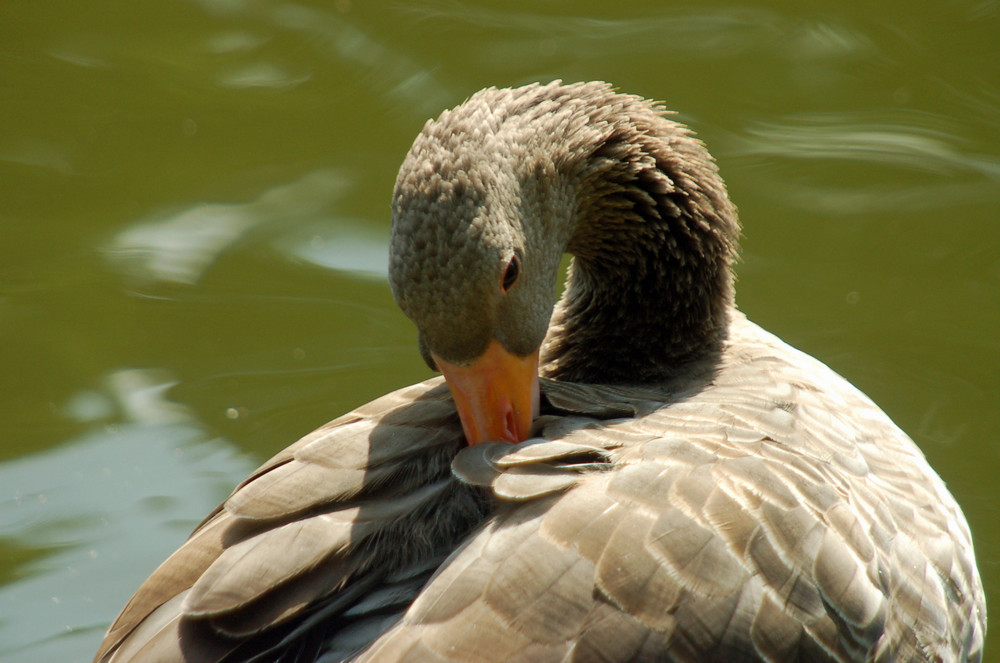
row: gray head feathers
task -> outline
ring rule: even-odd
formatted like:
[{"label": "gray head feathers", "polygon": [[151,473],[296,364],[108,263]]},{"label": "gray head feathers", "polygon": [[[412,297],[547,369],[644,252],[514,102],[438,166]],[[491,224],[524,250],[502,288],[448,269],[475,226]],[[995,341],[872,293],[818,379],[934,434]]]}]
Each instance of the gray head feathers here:
[{"label": "gray head feathers", "polygon": [[[510,352],[526,356],[541,345],[553,312],[559,260],[565,251],[576,255],[576,263],[555,319],[558,328],[549,333],[545,354],[552,376],[587,380],[593,351],[618,351],[624,338],[639,351],[623,363],[620,377],[601,368],[603,381],[649,381],[718,345],[732,300],[730,266],[735,256],[739,230],[736,214],[710,156],[682,125],[664,118],[661,107],[639,97],[615,93],[606,83],[555,83],[511,89],[486,89],[424,126],[400,170],[395,186],[389,279],[400,308],[418,324],[425,359],[431,350],[450,361],[467,362],[476,357],[491,339],[498,339]],[[513,255],[521,262],[518,283],[506,293],[500,284]]]}]

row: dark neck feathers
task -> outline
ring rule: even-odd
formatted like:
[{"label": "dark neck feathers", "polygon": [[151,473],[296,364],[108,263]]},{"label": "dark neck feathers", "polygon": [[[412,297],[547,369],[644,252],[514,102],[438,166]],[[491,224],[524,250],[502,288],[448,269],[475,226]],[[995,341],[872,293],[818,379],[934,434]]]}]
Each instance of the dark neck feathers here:
[{"label": "dark neck feathers", "polygon": [[739,231],[737,215],[709,153],[683,126],[664,118],[660,109],[640,98],[615,95],[621,106],[609,121],[610,131],[578,168],[578,209],[567,251],[574,256],[565,291],[554,312],[543,349],[544,376],[556,379],[605,383],[654,383],[689,374],[717,354],[723,342],[733,301],[732,264],[736,256]]}]

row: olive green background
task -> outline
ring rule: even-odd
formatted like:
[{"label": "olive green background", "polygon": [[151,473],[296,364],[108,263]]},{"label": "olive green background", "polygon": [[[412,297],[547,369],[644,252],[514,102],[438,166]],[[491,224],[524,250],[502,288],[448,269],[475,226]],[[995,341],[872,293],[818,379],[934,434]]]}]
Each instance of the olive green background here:
[{"label": "olive green background", "polygon": [[[1000,4],[995,0],[675,2],[553,2],[177,0],[0,2],[0,659],[10,662],[89,660],[107,625],[139,583],[254,465],[316,426],[382,393],[431,375],[417,355],[414,329],[393,305],[385,278],[390,196],[396,169],[423,122],[482,87],[558,79],[606,79],[626,91],[664,100],[709,143],[745,223],[744,259],[739,266],[738,302],[751,318],[834,367],[874,398],[918,442],[959,499],[971,522],[987,592],[1000,596],[1000,224]],[[999,635],[987,645],[987,660],[1000,661]]]}]

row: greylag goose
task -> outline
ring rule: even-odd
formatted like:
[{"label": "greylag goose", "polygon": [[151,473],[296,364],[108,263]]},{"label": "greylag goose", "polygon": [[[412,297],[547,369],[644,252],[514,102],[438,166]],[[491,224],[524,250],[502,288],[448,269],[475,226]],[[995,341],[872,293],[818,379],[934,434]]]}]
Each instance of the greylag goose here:
[{"label": "greylag goose", "polygon": [[[424,126],[400,169],[393,198],[389,281],[398,304],[418,328],[420,353],[443,376],[401,389],[334,420],[276,455],[242,483],[140,587],[108,631],[96,661],[622,662],[627,661],[978,661],[986,628],[985,602],[968,527],[959,506],[911,440],[869,399],[832,370],[748,321],[734,306],[732,266],[740,233],[737,215],[710,155],[685,127],[666,118],[661,106],[598,83],[486,89]],[[563,294],[556,304],[559,262],[564,252],[574,255]]]}]

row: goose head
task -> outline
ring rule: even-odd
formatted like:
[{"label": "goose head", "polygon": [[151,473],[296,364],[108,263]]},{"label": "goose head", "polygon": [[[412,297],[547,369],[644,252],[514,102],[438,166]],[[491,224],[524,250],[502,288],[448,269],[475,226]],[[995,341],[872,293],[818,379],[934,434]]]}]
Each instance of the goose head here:
[{"label": "goose head", "polygon": [[[548,377],[589,382],[646,383],[664,379],[719,348],[732,302],[731,266],[740,227],[711,157],[683,126],[664,118],[661,108],[636,96],[617,94],[605,83],[564,84],[558,83],[482,91],[423,127],[400,169],[394,190],[389,273],[395,301],[418,328],[420,352],[429,366],[443,373],[452,391],[468,442],[525,440],[539,409],[539,368]],[[558,269],[563,253],[575,255],[564,295],[556,308]]]}]

